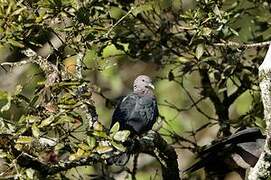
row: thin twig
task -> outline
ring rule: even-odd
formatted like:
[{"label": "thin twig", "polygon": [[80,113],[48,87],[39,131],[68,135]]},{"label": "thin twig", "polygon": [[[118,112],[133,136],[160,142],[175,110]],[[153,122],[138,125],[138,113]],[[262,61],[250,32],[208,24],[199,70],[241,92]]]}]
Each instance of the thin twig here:
[{"label": "thin twig", "polygon": [[110,36],[109,35],[117,25],[121,23],[121,21],[122,21],[130,14],[131,14],[134,8],[132,7],[129,11],[116,22],[108,31],[104,36],[106,37]]},{"label": "thin twig", "polygon": [[244,44],[236,42],[230,41],[229,42],[215,43],[214,42],[214,46],[231,47],[229,46],[236,47],[260,47],[269,45],[271,42],[271,41],[260,42],[258,43]]},{"label": "thin twig", "polygon": [[132,180],[136,180],[137,165],[138,161],[139,153],[136,153],[134,157],[133,166],[132,175],[131,173],[132,177]]},{"label": "thin twig", "polygon": [[0,66],[10,66],[11,68],[18,67],[23,65],[28,64],[33,62],[32,59],[25,59],[27,60],[23,60],[18,62],[4,62],[0,64]]}]

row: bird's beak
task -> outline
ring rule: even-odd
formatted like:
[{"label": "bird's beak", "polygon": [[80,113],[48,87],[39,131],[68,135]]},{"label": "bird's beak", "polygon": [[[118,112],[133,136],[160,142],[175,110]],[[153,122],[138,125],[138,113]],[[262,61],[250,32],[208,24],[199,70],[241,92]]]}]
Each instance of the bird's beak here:
[{"label": "bird's beak", "polygon": [[150,83],[146,86],[154,90],[155,88],[153,84]]}]

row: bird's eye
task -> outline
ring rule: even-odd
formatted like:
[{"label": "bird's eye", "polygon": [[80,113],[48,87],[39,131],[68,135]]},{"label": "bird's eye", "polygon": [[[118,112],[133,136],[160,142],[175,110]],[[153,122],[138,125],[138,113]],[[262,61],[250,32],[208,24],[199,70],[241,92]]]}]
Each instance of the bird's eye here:
[{"label": "bird's eye", "polygon": [[144,78],[142,81],[145,82]]}]

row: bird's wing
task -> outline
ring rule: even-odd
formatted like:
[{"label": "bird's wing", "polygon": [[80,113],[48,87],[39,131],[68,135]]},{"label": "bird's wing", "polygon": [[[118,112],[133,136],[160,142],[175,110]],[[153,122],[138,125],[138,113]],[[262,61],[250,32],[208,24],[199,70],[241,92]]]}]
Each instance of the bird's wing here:
[{"label": "bird's wing", "polygon": [[150,120],[148,125],[150,128],[151,129],[155,122],[156,122],[157,118],[159,115],[159,113],[156,99],[154,97],[152,100],[152,105],[151,103],[152,108],[151,106],[152,111],[150,112],[151,114]]},{"label": "bird's wing", "polygon": [[130,114],[128,121],[127,120],[127,125],[133,128],[139,134],[147,131],[151,129],[156,120],[158,115],[156,102],[153,96],[138,96],[135,106],[133,110]]},{"label": "bird's wing", "polygon": [[121,129],[127,129],[135,131],[138,134],[150,130],[155,122],[158,115],[158,111],[156,102],[154,97],[152,96],[141,96],[134,93],[128,95],[124,98],[122,100],[118,105],[115,111],[114,112],[112,119],[111,127],[112,127],[114,123],[119,122],[120,124]]},{"label": "bird's wing", "polygon": [[120,124],[120,128],[123,129],[125,125],[125,121],[129,118],[129,113],[133,111],[136,101],[135,97],[131,94],[124,97],[119,101],[115,110],[113,114],[110,128],[117,122],[121,123]]}]

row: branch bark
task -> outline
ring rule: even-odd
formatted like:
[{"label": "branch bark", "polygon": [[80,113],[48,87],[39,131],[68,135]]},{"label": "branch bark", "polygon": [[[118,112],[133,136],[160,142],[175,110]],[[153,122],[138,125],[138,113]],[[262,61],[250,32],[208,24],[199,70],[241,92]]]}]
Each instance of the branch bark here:
[{"label": "branch bark", "polygon": [[200,68],[199,71],[201,77],[201,83],[203,88],[202,93],[205,97],[209,97],[214,106],[216,113],[217,114],[220,126],[220,130],[223,134],[223,136],[227,136],[231,135],[230,131],[229,118],[228,111],[228,107],[223,104],[217,95],[217,94],[213,88],[209,77],[208,70],[209,69],[204,68]]},{"label": "branch bark", "polygon": [[268,179],[271,175],[271,43],[267,52],[267,53],[263,62],[260,66],[259,69],[260,86],[261,92],[261,96],[264,108],[264,118],[266,122],[267,127],[266,128],[266,140],[264,148],[264,150],[261,155],[255,167],[250,170],[248,178],[249,180]]},{"label": "branch bark", "polygon": [[159,133],[152,131],[150,131],[147,135],[140,139],[137,144],[132,151],[136,152],[137,153],[144,153],[149,154],[155,157],[160,162],[162,170],[162,175],[164,180],[179,180],[180,178],[178,164],[178,157],[173,147],[167,144],[167,143],[159,134]]},{"label": "branch bark", "polygon": [[[87,165],[91,166],[96,164],[100,162],[104,162],[106,160],[98,154],[91,154],[90,156],[82,158],[76,160],[61,162],[54,164],[48,164],[40,160],[40,159],[22,151],[18,151],[15,147],[14,138],[7,134],[0,134],[0,138],[3,140],[0,143],[0,149],[6,149],[6,150],[10,149],[12,154],[17,158],[17,162],[20,166],[33,169],[39,172],[42,177],[47,177],[45,176],[56,174],[63,171],[66,171],[72,168]],[[157,133],[153,131],[151,131],[139,140],[135,140],[133,148],[131,149],[131,153],[146,153],[151,155],[157,158],[161,165],[162,172],[163,178],[165,180],[171,179],[178,180],[180,179],[179,175],[178,160],[177,154],[172,146],[168,145],[166,141]]]}]

